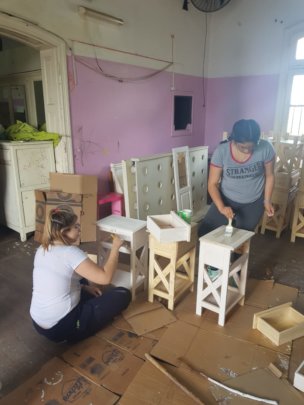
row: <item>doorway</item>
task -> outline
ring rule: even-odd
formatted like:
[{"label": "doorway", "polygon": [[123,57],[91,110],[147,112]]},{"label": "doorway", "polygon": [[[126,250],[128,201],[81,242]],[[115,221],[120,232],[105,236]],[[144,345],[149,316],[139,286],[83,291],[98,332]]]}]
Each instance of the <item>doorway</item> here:
[{"label": "doorway", "polygon": [[67,46],[64,40],[49,32],[39,27],[19,18],[0,12],[0,36],[4,36],[25,44],[38,50],[40,54],[45,116],[46,126],[49,132],[59,133],[62,137],[59,145],[55,148],[56,170],[59,172],[74,173],[69,105],[67,66],[66,55],[67,57]]}]

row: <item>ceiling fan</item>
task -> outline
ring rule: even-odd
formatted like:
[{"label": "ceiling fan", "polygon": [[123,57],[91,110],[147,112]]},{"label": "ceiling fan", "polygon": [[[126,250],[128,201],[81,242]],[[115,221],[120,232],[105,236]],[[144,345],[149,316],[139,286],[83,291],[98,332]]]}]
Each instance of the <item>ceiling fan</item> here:
[{"label": "ceiling fan", "polygon": [[[214,12],[219,10],[228,4],[231,0],[191,0],[191,3],[199,10],[207,13]],[[188,10],[188,1],[186,0],[184,2],[183,8],[184,10]]]}]

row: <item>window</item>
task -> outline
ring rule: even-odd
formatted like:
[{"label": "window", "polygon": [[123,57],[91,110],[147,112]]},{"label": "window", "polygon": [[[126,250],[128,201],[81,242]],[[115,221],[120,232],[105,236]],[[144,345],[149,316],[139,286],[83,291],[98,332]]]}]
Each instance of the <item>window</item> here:
[{"label": "window", "polygon": [[190,94],[180,92],[176,92],[173,97],[173,126],[172,135],[174,136],[191,135],[192,133],[193,105],[193,96]]},{"label": "window", "polygon": [[287,50],[284,70],[281,76],[281,94],[280,107],[278,113],[282,118],[278,120],[278,124],[277,128],[280,132],[289,134],[295,136],[299,136],[304,135],[304,28],[302,25],[301,31],[295,32],[290,36],[285,48]]},{"label": "window", "polygon": [[288,114],[287,127],[287,132],[291,135],[299,135],[299,136],[304,134],[304,37],[297,39],[295,53],[291,61],[290,66],[290,85]]}]

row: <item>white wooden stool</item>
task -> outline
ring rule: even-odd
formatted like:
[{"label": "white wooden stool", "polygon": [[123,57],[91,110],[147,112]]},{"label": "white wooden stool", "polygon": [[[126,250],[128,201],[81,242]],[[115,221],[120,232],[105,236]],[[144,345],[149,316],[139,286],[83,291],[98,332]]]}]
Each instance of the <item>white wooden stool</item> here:
[{"label": "white wooden stool", "polygon": [[[203,307],[219,314],[218,324],[224,327],[226,315],[237,303],[244,304],[244,299],[246,286],[248,261],[250,245],[250,240],[254,232],[247,231],[234,228],[231,236],[225,235],[225,226],[222,226],[200,238],[200,243],[197,292],[196,314],[201,315]],[[217,277],[212,280],[208,274],[208,265],[219,269],[219,273]],[[240,256],[236,260],[232,262],[235,252]],[[229,285],[229,279],[233,280],[234,286]]]},{"label": "white wooden stool", "polygon": [[153,303],[154,295],[168,300],[168,309],[173,310],[175,303],[186,290],[193,291],[196,247],[197,239],[197,225],[192,223],[191,238],[190,242],[181,241],[179,242],[159,242],[151,233],[149,236],[149,248],[150,252],[149,261],[149,287],[148,300]]},{"label": "white wooden stool", "polygon": [[117,234],[125,241],[119,250],[120,253],[129,256],[129,264],[125,263],[127,260],[122,261],[119,259],[118,269],[116,271],[112,280],[112,284],[118,286],[122,286],[130,289],[132,293],[132,299],[134,300],[136,296],[136,289],[141,285],[147,286],[148,252],[148,235],[146,229],[146,221],[114,215],[112,215],[97,221],[97,237],[98,259],[98,263],[102,264],[106,261],[112,246],[112,234]]}]

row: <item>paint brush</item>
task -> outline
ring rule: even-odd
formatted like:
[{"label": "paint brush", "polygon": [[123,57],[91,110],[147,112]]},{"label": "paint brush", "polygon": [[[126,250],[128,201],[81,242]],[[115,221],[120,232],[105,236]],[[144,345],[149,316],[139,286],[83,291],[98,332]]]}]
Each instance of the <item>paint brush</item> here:
[{"label": "paint brush", "polygon": [[232,219],[233,218],[229,218],[229,220],[228,224],[225,229],[225,235],[230,236],[231,236],[233,232]]}]

